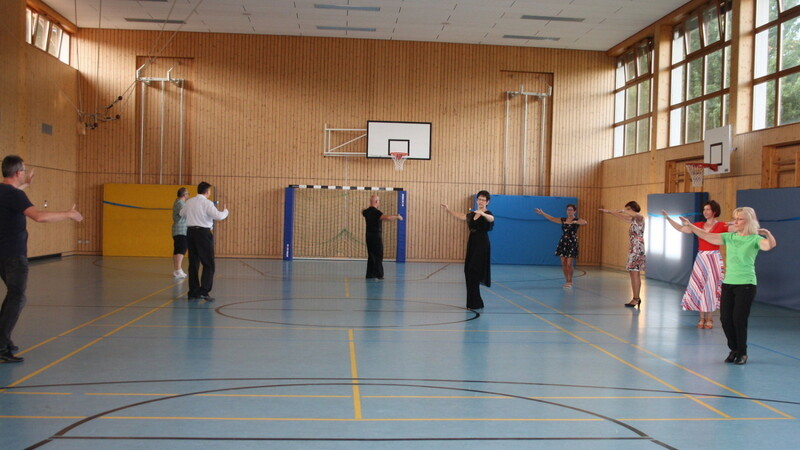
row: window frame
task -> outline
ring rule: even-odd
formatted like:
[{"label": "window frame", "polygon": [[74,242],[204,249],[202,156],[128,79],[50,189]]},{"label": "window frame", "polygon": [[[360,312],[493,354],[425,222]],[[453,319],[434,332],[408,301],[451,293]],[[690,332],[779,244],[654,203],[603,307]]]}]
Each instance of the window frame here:
[{"label": "window frame", "polygon": [[[730,83],[732,42],[730,30],[732,26],[732,2],[728,0],[712,0],[691,12],[682,22],[673,27],[672,52],[671,63],[669,67],[670,78],[669,129],[669,147],[702,141],[708,124],[708,105],[713,103],[719,98],[719,111],[718,124],[725,125],[729,124],[729,111],[731,88]],[[721,71],[718,79],[714,84],[720,87],[712,92],[706,92],[709,85],[709,59],[719,52]],[[712,19],[719,37],[715,39],[708,39],[706,34],[711,27],[705,22],[708,17]],[[698,117],[701,121],[699,132],[696,126],[690,127],[689,121],[691,117]],[[698,31],[699,46],[695,51],[690,34]],[[701,66],[699,81],[692,78],[693,73],[690,68]],[[698,86],[700,90],[699,94],[691,96],[692,89]],[[697,27],[687,31],[687,26],[695,22]],[[676,60],[676,48],[679,44],[681,52]],[[676,80],[676,74],[680,75],[680,80]],[[680,118],[680,122],[676,123],[676,118]],[[693,111],[699,107],[700,111]]]},{"label": "window frame", "polygon": [[[651,135],[652,131],[654,62],[654,43],[651,37],[638,42],[617,58],[615,74],[615,88],[613,92],[615,108],[613,129],[614,137],[613,153],[612,157],[618,157],[647,152],[651,150],[652,143]],[[642,101],[643,89],[647,89],[647,107],[645,112],[640,111],[643,109]],[[635,89],[636,98],[634,102],[629,103],[629,94]],[[636,72],[633,77],[628,71],[630,67]],[[628,110],[628,106],[633,106],[636,110],[632,113]],[[633,153],[627,150],[633,145]]]},{"label": "window frame", "polygon": [[70,59],[71,45],[74,37],[63,24],[53,18],[45,12],[38,10],[30,5],[26,6],[26,42],[68,65],[70,64]]},{"label": "window frame", "polygon": [[[766,57],[774,56],[774,72],[759,76],[755,76],[760,67],[756,66],[758,45],[753,45],[753,60],[751,89],[753,98],[752,111],[752,126],[754,130],[761,130],[799,122],[797,121],[782,123],[781,110],[781,89],[782,85],[781,81],[800,73],[800,64],[787,69],[781,69],[783,41],[782,26],[788,22],[794,20],[800,21],[800,5],[796,5],[787,11],[780,10],[783,6],[783,0],[777,0],[779,11],[776,18],[754,27],[753,32],[753,38],[756,43],[759,35],[775,30],[775,55],[766,55]],[[770,95],[774,95],[772,108],[771,112],[764,104],[764,116],[760,115],[759,101],[768,102],[758,95],[760,89],[765,89]],[[770,0],[756,0],[754,23],[757,19],[758,11],[758,3]]]}]

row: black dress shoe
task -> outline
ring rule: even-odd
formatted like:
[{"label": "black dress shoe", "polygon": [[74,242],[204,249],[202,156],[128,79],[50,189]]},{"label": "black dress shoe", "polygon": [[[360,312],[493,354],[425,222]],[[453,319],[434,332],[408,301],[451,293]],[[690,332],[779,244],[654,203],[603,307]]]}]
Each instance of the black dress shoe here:
[{"label": "black dress shoe", "polygon": [[733,363],[736,359],[737,356],[736,351],[731,351],[724,361],[726,363]]},{"label": "black dress shoe", "polygon": [[203,299],[200,297],[188,297],[188,301],[199,301]]},{"label": "black dress shoe", "polygon": [[24,361],[24,358],[15,356],[9,351],[4,351],[6,352],[0,353],[0,360],[4,363],[15,363]]},{"label": "black dress shoe", "polygon": [[746,354],[744,355],[738,355],[735,360],[734,363],[738,365],[742,365],[746,364],[748,357]]},{"label": "black dress shoe", "polygon": [[211,302],[215,301],[215,298],[207,295],[203,296],[202,295],[202,299],[208,302]]},{"label": "black dress shoe", "polygon": [[15,353],[16,353],[19,351],[19,347],[15,345],[11,344],[9,344],[6,348],[8,352]]}]

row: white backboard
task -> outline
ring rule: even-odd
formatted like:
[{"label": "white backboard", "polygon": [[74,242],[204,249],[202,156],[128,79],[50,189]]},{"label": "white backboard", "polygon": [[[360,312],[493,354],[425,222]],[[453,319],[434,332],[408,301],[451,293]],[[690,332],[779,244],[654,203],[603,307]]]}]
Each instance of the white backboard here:
[{"label": "white backboard", "polygon": [[390,158],[390,152],[405,152],[409,155],[407,159],[431,160],[431,122],[400,122],[378,121],[368,121],[367,130],[367,158]]},{"label": "white backboard", "polygon": [[730,172],[730,157],[732,149],[732,129],[731,124],[723,127],[706,130],[704,144],[704,163],[715,164],[719,165],[716,172],[710,169],[705,169],[705,175],[721,174]]}]

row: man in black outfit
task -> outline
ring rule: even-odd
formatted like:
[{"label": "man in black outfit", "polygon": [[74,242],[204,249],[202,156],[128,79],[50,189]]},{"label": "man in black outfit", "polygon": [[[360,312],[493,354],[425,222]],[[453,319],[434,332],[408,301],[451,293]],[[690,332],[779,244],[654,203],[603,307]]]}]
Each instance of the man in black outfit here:
[{"label": "man in black outfit", "polygon": [[[186,218],[188,247],[189,253],[189,285],[188,300],[215,300],[209,295],[213,285],[215,266],[213,224],[215,220],[224,220],[229,214],[227,208],[220,211],[214,203],[209,200],[212,186],[206,182],[201,182],[198,186],[197,191],[198,195],[187,200],[179,215]],[[201,263],[203,268],[201,280],[199,273]]]},{"label": "man in black outfit", "polygon": [[13,355],[18,349],[11,339],[11,335],[26,302],[25,294],[29,269],[27,255],[27,245],[28,235],[26,227],[26,216],[37,222],[59,222],[65,220],[81,221],[83,217],[74,207],[70,210],[57,212],[53,211],[40,211],[30,201],[23,191],[32,181],[33,171],[26,173],[23,159],[15,155],[8,155],[2,161],[3,182],[0,186],[0,276],[8,289],[0,311],[0,362],[7,363],[23,362],[24,358]]},{"label": "man in black outfit", "polygon": [[383,258],[382,225],[382,221],[389,220],[403,220],[403,217],[399,215],[384,215],[378,208],[381,200],[377,194],[370,197],[370,206],[361,212],[366,221],[366,233],[365,237],[368,255],[366,278],[374,278],[383,279],[384,273],[382,262]]}]

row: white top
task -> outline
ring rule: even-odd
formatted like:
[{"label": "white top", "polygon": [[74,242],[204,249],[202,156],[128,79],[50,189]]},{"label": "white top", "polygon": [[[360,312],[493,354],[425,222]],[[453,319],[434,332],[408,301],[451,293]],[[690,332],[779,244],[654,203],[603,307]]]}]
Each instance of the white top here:
[{"label": "white top", "polygon": [[188,199],[185,205],[180,212],[180,216],[185,217],[187,226],[191,227],[195,226],[213,229],[213,220],[224,220],[229,214],[227,208],[220,212],[213,203],[205,195],[198,195]]}]

